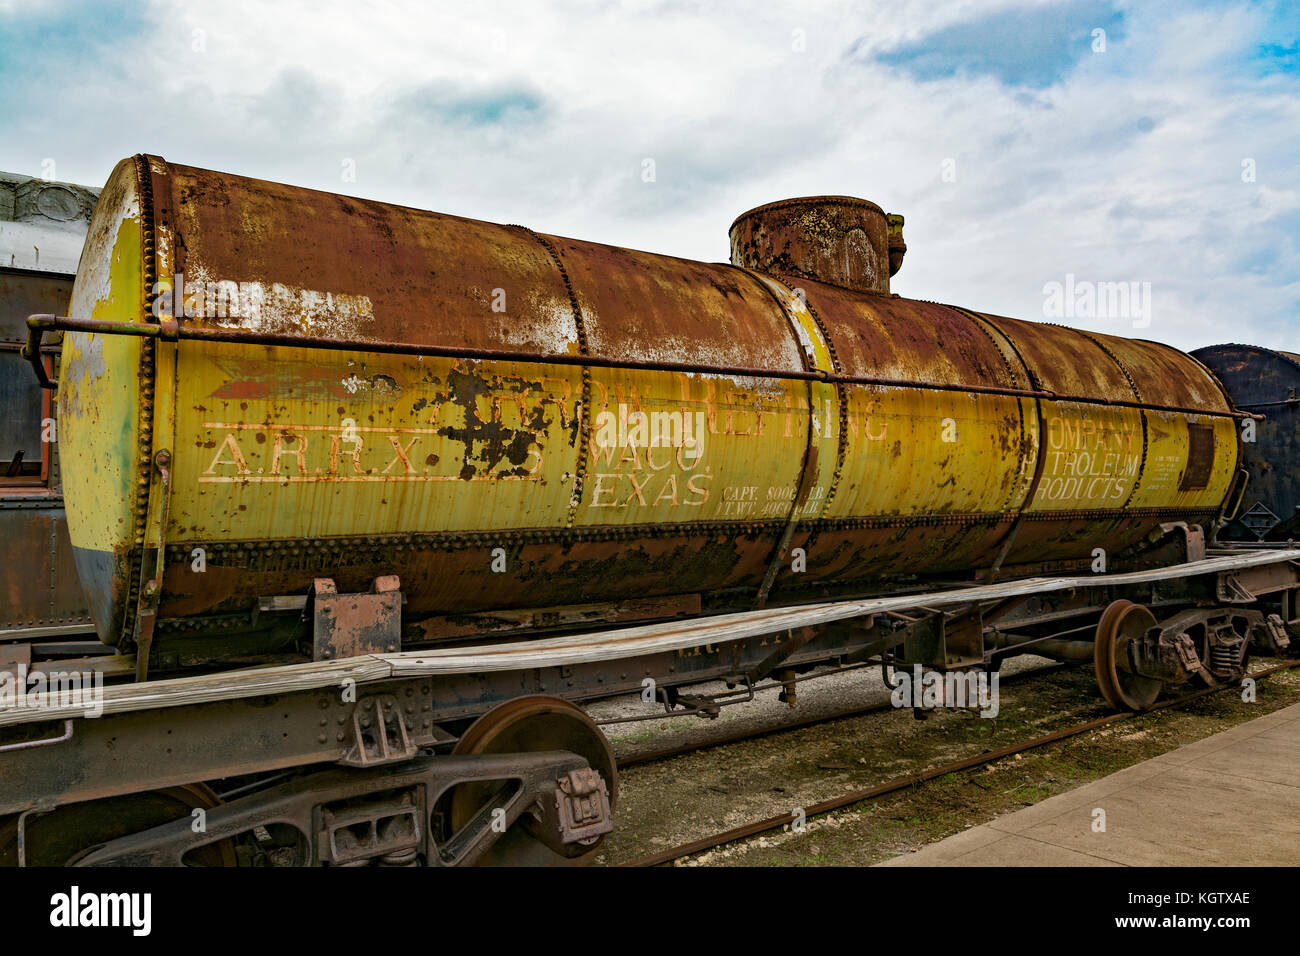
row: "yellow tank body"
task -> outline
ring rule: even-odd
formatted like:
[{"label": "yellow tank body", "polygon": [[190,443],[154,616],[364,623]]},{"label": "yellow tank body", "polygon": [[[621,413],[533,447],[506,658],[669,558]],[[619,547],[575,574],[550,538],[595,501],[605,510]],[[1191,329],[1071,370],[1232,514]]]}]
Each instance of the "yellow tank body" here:
[{"label": "yellow tank body", "polygon": [[[69,528],[101,638],[130,642],[154,554],[162,554],[160,622],[245,621],[264,598],[305,593],[319,575],[360,592],[379,574],[400,575],[408,626],[431,639],[454,632],[458,615],[650,600],[685,611],[731,609],[873,590],[917,579],[1088,565],[1097,547],[1119,558],[1169,521],[1209,526],[1218,518],[1238,471],[1237,419],[1212,377],[1195,361],[1166,346],[992,316],[769,268],[699,263],[137,158],[116,168],[94,218],[73,296],[71,316],[160,327],[157,337],[67,332],[58,393]],[[868,269],[902,259],[897,244],[860,256]],[[171,322],[209,338],[161,334]],[[181,636],[221,632],[176,622]]]}]

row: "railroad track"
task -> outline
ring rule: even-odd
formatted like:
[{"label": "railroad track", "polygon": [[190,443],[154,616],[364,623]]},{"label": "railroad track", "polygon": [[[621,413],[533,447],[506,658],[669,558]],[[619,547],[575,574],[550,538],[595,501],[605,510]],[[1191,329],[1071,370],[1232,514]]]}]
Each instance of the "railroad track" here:
[{"label": "railroad track", "polygon": [[[1179,706],[1238,685],[1226,685],[1203,689],[1159,703],[1142,711],[1122,711],[1086,721],[1001,748],[943,764],[917,773],[897,777],[874,786],[849,792],[803,808],[807,819],[913,787],[949,774],[967,770],[1152,712]],[[650,867],[660,865],[774,830],[778,830],[791,823],[791,814],[787,812],[754,821],[661,851],[620,863],[620,867]],[[1245,675],[1257,680],[1300,665],[1300,659],[1293,659]],[[807,722],[804,726],[838,718],[828,717]],[[857,711],[863,714],[886,708],[876,707]],[[679,748],[684,752],[703,748]],[[1042,673],[1036,670],[1024,674]]]}]

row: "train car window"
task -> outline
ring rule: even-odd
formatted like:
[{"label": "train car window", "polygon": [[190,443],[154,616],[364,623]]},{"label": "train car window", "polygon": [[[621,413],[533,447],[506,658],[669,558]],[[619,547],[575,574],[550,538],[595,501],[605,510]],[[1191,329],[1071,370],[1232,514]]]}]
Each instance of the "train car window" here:
[{"label": "train car window", "polygon": [[45,392],[36,381],[31,369],[18,350],[0,349],[0,409],[4,410],[0,418],[0,486],[27,486],[43,484],[47,475],[43,420],[48,417],[48,404]]}]

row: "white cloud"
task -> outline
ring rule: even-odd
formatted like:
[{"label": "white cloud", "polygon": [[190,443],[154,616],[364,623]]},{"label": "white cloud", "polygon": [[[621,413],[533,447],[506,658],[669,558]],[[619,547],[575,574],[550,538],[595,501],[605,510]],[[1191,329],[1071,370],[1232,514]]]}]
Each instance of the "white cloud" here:
[{"label": "white cloud", "polygon": [[[1186,349],[1228,338],[1292,348],[1297,300],[1297,89],[1294,75],[1254,76],[1241,63],[1258,41],[1262,12],[1243,5],[1208,11],[1171,5],[1124,6],[1123,34],[1102,54],[1086,53],[1047,89],[1009,88],[991,74],[919,82],[873,56],[998,9],[1039,10],[1044,3],[712,4],[657,2],[520,4],[264,3],[233,1],[152,6],[140,32],[115,40],[72,69],[63,63],[13,109],[14,134],[0,146],[0,168],[21,169],[45,156],[60,157],[60,176],[97,183],[123,154],[150,150],[182,162],[694,258],[725,260],[729,222],[752,205],[792,195],[845,193],[863,196],[907,217],[908,259],[895,282],[898,292],[1029,318],[1042,318],[1042,285],[1070,273],[1097,281],[1151,281],[1156,309],[1151,326],[1138,332],[1113,320],[1090,323],[1099,330],[1159,339]],[[1241,182],[1241,160],[1256,159],[1257,183]],[[939,180],[944,158],[956,159],[957,182]],[[341,161],[356,160],[356,183],[340,180]],[[645,157],[656,160],[656,183],[639,178]]]}]

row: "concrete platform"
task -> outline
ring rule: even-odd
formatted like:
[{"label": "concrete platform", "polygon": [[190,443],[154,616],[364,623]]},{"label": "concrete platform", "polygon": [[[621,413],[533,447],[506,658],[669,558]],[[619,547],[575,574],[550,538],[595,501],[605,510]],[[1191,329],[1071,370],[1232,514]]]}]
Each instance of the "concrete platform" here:
[{"label": "concrete platform", "polygon": [[[907,854],[879,864],[883,866],[1211,866],[1300,865],[1300,704],[1296,704],[1188,745]],[[1105,832],[1094,832],[1094,810],[1105,811]]]}]

